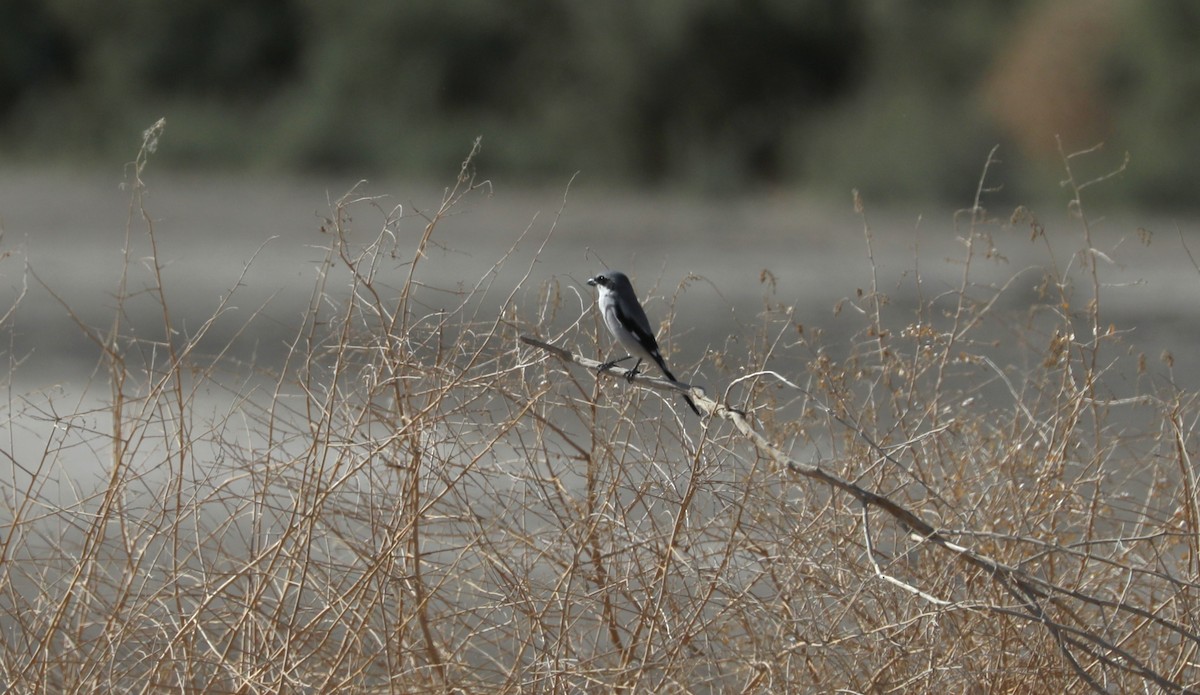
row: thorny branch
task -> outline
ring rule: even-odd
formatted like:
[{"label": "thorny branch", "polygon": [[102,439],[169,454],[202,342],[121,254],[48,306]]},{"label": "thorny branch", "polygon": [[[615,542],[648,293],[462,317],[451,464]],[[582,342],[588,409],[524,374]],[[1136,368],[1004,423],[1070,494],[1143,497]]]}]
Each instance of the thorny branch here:
[{"label": "thorny branch", "polygon": [[[1136,615],[1176,633],[1186,640],[1200,641],[1200,635],[1181,624],[1151,615],[1136,606],[1063,589],[950,539],[950,534],[922,518],[919,514],[885,495],[867,489],[817,465],[800,462],[776,447],[750,423],[745,412],[707,398],[702,389],[639,375],[634,381],[661,390],[689,391],[702,412],[728,421],[762,454],[782,465],[791,473],[820,482],[853,497],[862,504],[864,518],[872,507],[886,513],[908,531],[913,539],[930,544],[949,553],[963,564],[979,570],[1019,603],[1020,612],[992,603],[982,607],[996,613],[1025,619],[1043,626],[1056,642],[1062,655],[1079,677],[1097,692],[1108,692],[1079,661],[1080,656],[1135,674],[1173,693],[1200,693],[1149,667],[1117,644],[1093,632],[1056,621],[1046,611],[1047,606],[1067,597],[1086,603]],[[522,342],[545,351],[564,362],[595,370],[602,364],[528,336],[520,336]],[[878,577],[934,605],[944,608],[952,604],[884,573],[872,557],[872,565]],[[888,454],[863,433],[859,432],[878,453]]]}]

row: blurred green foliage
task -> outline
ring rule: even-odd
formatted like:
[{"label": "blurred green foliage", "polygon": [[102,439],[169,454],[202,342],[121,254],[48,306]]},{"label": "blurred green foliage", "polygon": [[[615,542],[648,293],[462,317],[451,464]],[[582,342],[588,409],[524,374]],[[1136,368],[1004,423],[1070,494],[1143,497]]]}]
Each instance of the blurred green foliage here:
[{"label": "blurred green foliage", "polygon": [[1010,176],[1037,191],[1061,169],[1053,133],[1071,150],[1106,140],[1114,167],[1128,148],[1133,160],[1125,175],[1131,197],[1160,204],[1189,205],[1200,131],[1192,122],[1200,97],[1200,8],[1187,0],[1138,3],[1127,0],[982,0],[972,3],[860,0],[677,0],[574,3],[539,0],[485,0],[331,3],[312,0],[118,0],[105,2],[0,3],[0,149],[9,160],[112,161],[134,150],[142,129],[163,115],[169,124],[159,160],[177,165],[288,171],[341,169],[361,175],[425,175],[456,166],[477,134],[485,139],[480,165],[490,174],[560,182],[579,169],[592,181],[733,191],[761,185],[803,185],[845,193],[852,186],[883,200],[971,196],[987,152],[997,143]]}]

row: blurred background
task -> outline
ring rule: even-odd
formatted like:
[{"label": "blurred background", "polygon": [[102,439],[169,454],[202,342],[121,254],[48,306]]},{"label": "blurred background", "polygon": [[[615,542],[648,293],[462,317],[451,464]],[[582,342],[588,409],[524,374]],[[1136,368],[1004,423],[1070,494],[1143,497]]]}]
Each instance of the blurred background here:
[{"label": "blurred background", "polygon": [[[1190,0],[913,1],[855,0],[667,0],[599,3],[478,0],[332,3],[314,0],[48,0],[0,3],[0,252],[0,292],[6,302],[23,294],[9,349],[26,374],[90,375],[100,352],[74,323],[107,327],[117,313],[129,319],[121,330],[158,339],[162,312],[115,296],[126,261],[150,253],[137,215],[128,238],[130,193],[119,188],[150,124],[167,119],[146,183],[173,318],[185,332],[204,323],[236,285],[238,306],[267,316],[250,330],[231,317],[209,329],[214,353],[233,341],[234,353],[257,365],[276,363],[308,307],[332,203],[348,191],[380,199],[356,207],[354,243],[369,243],[385,228],[412,244],[478,136],[483,144],[472,171],[492,183],[440,224],[427,284],[456,291],[493,272],[501,285],[522,282],[528,259],[493,268],[523,232],[540,241],[553,230],[524,291],[558,282],[587,310],[593,296],[582,280],[606,267],[628,270],[655,321],[671,316],[680,341],[675,363],[703,370],[708,348],[723,349],[754,333],[765,300],[795,307],[798,322],[828,331],[827,343],[842,351],[864,327],[859,314],[835,310],[875,283],[888,296],[898,332],[928,296],[947,296],[961,285],[962,220],[994,146],[985,199],[1001,247],[971,271],[980,288],[1021,276],[996,307],[1019,317],[1039,300],[1041,268],[1079,271],[1080,227],[1068,210],[1062,155],[1105,143],[1102,149],[1071,161],[1076,181],[1121,171],[1087,194],[1093,246],[1106,254],[1104,314],[1151,356],[1200,342],[1192,310],[1200,296],[1200,271],[1189,261],[1200,145],[1200,4]],[[1033,223],[1006,224],[1017,204],[1031,206]],[[870,212],[865,221],[851,205],[851,189],[861,190]],[[130,287],[153,286],[151,272],[138,265]],[[868,219],[874,235],[873,261],[863,240]],[[1042,224],[1055,251],[1029,233]]]},{"label": "blurred background", "polygon": [[164,115],[170,128],[158,155],[160,163],[180,168],[272,174],[347,172],[362,178],[422,178],[454,170],[477,135],[484,138],[479,170],[509,181],[562,184],[576,171],[593,184],[725,194],[785,186],[844,196],[854,186],[875,201],[970,200],[988,149],[999,143],[1006,191],[1013,199],[1044,195],[1062,175],[1056,134],[1069,152],[1104,141],[1111,166],[1133,155],[1117,194],[1128,204],[1194,207],[1195,163],[1200,157],[1200,5],[1186,0],[1134,1],[1096,0],[938,2],[866,0],[708,0],[588,3],[485,0],[329,3],[312,0],[123,0],[105,3],[47,0],[0,3],[0,149],[6,162],[103,166],[130,160],[143,129]]}]

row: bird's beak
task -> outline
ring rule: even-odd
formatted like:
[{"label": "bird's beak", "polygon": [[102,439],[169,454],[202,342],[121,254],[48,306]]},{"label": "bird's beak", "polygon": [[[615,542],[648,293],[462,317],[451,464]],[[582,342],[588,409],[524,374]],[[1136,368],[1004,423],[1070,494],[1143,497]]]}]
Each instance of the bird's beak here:
[{"label": "bird's beak", "polygon": [[595,278],[593,277],[594,278],[590,278],[586,281],[589,286],[596,286],[597,282]]}]

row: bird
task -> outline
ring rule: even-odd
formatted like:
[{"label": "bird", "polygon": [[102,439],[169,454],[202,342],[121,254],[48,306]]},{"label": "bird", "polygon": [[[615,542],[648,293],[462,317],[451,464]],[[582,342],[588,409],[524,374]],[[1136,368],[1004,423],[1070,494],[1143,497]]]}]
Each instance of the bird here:
[{"label": "bird", "polygon": [[[667,366],[645,312],[640,303],[628,277],[622,272],[609,270],[587,280],[587,284],[598,288],[598,303],[605,325],[613,337],[630,352],[630,356],[638,358],[635,366],[626,373],[626,378],[632,381],[643,361],[649,360],[655,363],[666,378],[675,383],[679,383]],[[702,414],[691,397],[685,393],[684,397],[688,405],[698,415]],[[610,369],[621,359],[602,364],[600,370]]]}]

